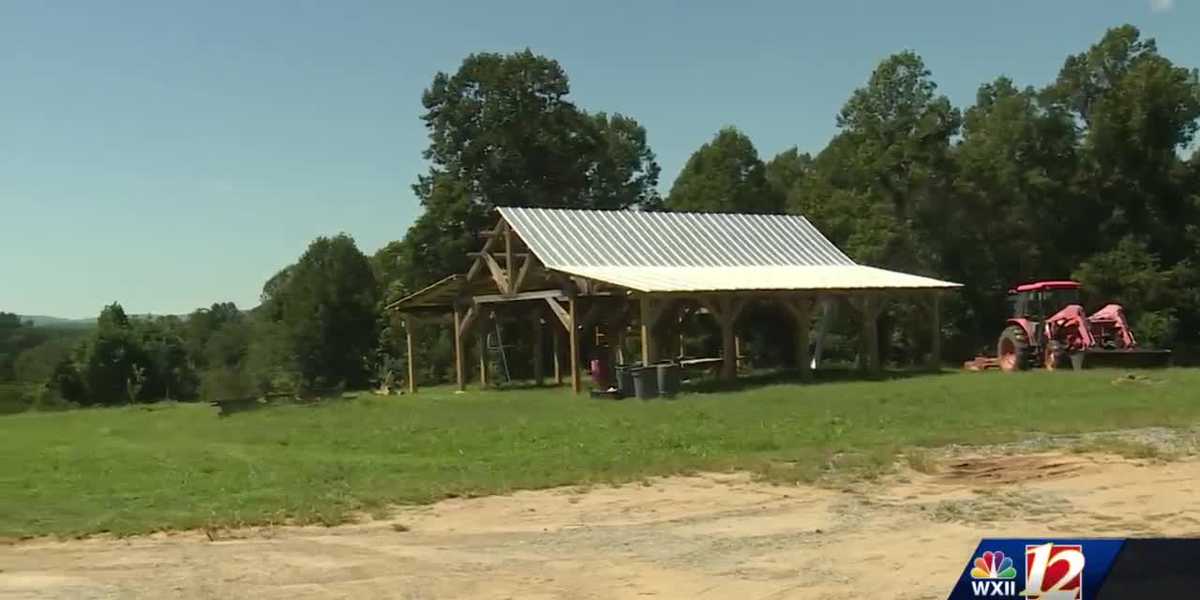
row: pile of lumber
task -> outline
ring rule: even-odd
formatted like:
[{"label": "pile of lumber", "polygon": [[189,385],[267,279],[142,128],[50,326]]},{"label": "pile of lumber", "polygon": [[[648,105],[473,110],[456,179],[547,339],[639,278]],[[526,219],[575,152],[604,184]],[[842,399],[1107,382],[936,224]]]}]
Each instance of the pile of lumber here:
[{"label": "pile of lumber", "polygon": [[968,361],[964,362],[963,367],[965,370],[974,371],[981,371],[993,369],[999,369],[1000,367],[998,358],[983,356],[978,356]]}]

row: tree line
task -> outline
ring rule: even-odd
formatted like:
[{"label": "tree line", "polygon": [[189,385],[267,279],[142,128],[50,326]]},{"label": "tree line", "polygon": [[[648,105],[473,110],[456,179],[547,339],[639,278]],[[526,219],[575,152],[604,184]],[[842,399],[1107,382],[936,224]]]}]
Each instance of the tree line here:
[{"label": "tree line", "polygon": [[[1001,76],[982,84],[971,107],[956,107],[941,93],[919,54],[907,51],[885,57],[835,116],[837,132],[819,153],[792,148],[764,160],[747,134],[725,127],[691,156],[664,198],[658,191],[660,171],[643,126],[630,116],[586,111],[571,97],[568,76],[558,61],[530,52],[471,54],[454,73],[437,73],[422,96],[429,168],[412,186],[423,210],[404,236],[367,257],[346,234],[317,239],[298,260],[264,283],[260,305],[247,312],[222,302],[184,317],[129,318],[117,303],[104,309],[94,330],[81,337],[31,342],[29,326],[0,321],[0,382],[33,378],[46,393],[79,405],[256,395],[280,390],[301,394],[377,383],[404,358],[403,331],[384,305],[453,273],[462,273],[499,206],[803,214],[857,262],[961,282],[965,286],[945,302],[943,320],[946,355],[960,358],[992,347],[1005,317],[1005,292],[1018,281],[1071,277],[1084,282],[1090,303],[1122,302],[1144,343],[1185,348],[1200,342],[1200,154],[1193,146],[1200,113],[1198,70],[1174,64],[1132,25],[1109,29],[1097,43],[1065,58],[1055,79],[1036,88]],[[918,360],[928,342],[921,308],[899,299],[890,303],[879,325],[884,351],[895,364]],[[445,382],[452,370],[453,344],[447,327],[419,323],[415,338],[421,383]],[[750,310],[743,323],[751,354],[764,363],[783,360],[790,337],[782,317]],[[853,348],[855,329],[847,322],[838,329],[847,348]],[[3,339],[26,339],[6,360]],[[521,354],[523,334],[515,330],[510,339]],[[40,368],[13,371],[22,361]]]}]

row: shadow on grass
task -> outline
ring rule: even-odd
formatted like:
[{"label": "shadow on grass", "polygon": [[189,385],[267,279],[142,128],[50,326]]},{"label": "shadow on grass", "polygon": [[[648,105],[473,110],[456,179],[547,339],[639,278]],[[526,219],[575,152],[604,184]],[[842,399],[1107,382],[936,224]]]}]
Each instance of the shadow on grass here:
[{"label": "shadow on grass", "polygon": [[[760,371],[742,375],[734,380],[723,380],[711,375],[694,378],[684,382],[681,391],[701,394],[733,392],[780,384],[803,384],[799,370],[791,369]],[[951,372],[943,369],[935,371],[923,369],[887,370],[879,374],[872,374],[853,369],[823,369],[812,372],[812,380],[805,385],[815,385],[864,381],[885,381],[945,375]]]}]

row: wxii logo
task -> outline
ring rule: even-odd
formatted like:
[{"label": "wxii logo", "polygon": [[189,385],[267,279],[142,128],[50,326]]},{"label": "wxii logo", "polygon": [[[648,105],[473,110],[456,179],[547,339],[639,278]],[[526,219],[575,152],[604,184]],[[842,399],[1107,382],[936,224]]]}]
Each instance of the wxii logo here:
[{"label": "wxii logo", "polygon": [[1001,551],[986,551],[980,556],[975,558],[970,574],[972,578],[972,592],[977,596],[1016,596],[1015,582],[1016,570],[1013,565],[1013,560]]},{"label": "wxii logo", "polygon": [[1080,600],[1082,593],[1082,575],[1085,561],[1081,545],[1070,545],[1046,543],[1025,546],[1025,586],[1017,592],[1017,570],[1011,558],[1001,551],[987,551],[975,558],[970,572],[972,593],[977,597],[1023,597],[1029,600]]},{"label": "wxii logo", "polygon": [[1025,546],[1026,562],[1025,588],[1020,594],[1031,600],[1080,600],[1082,595],[1082,578],[1085,561],[1082,545],[1070,545],[1045,543]]}]

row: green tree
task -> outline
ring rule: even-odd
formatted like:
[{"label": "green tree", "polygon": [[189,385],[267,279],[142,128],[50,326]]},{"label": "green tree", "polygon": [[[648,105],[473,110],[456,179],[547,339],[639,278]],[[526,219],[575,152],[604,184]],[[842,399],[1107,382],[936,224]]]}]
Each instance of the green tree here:
[{"label": "green tree", "polygon": [[1108,30],[1101,40],[1083,53],[1067,57],[1055,83],[1047,89],[1046,96],[1075,117],[1082,127],[1086,202],[1083,212],[1091,218],[1087,224],[1089,251],[1104,251],[1128,235],[1146,238],[1151,251],[1169,263],[1196,253],[1184,223],[1196,223],[1197,214],[1185,186],[1186,172],[1179,154],[1194,138],[1200,113],[1200,84],[1196,70],[1179,67],[1159,54],[1154,39],[1142,39],[1138,28],[1126,25]]},{"label": "green tree", "polygon": [[792,190],[802,183],[810,174],[813,162],[813,158],[807,153],[800,153],[795,146],[778,154],[765,164],[765,176],[767,181],[781,202],[785,200]]},{"label": "green tree", "polygon": [[341,384],[360,388],[367,383],[369,364],[377,338],[378,288],[368,260],[357,248],[352,238],[342,234],[331,238],[321,237],[314,241],[293,268],[287,280],[271,301],[278,303],[279,323],[302,384],[308,390],[319,390]]},{"label": "green tree", "polygon": [[403,238],[403,248],[390,251],[397,259],[387,273],[403,282],[398,286],[387,280],[382,284],[396,294],[414,290],[467,267],[465,253],[478,246],[477,231],[495,221],[491,211],[498,206],[523,206],[619,209],[633,206],[656,207],[661,203],[656,191],[659,168],[648,146],[644,129],[635,120],[621,115],[587,114],[568,99],[570,90],[567,75],[557,62],[527,50],[511,54],[478,53],[467,57],[455,74],[438,73],[422,98],[430,144],[423,156],[431,162],[430,170],[413,187],[425,210]]},{"label": "green tree", "polygon": [[129,319],[120,304],[114,302],[101,311],[95,336],[84,344],[80,372],[83,384],[86,389],[86,398],[80,403],[109,405],[124,403],[129,397],[129,383],[137,377],[138,371],[151,363],[135,333]]},{"label": "green tree", "polygon": [[719,131],[712,141],[701,146],[689,159],[674,183],[666,202],[666,208],[676,211],[711,212],[777,213],[782,211],[784,197],[767,181],[767,171],[750,139],[735,128],[729,126]]}]

